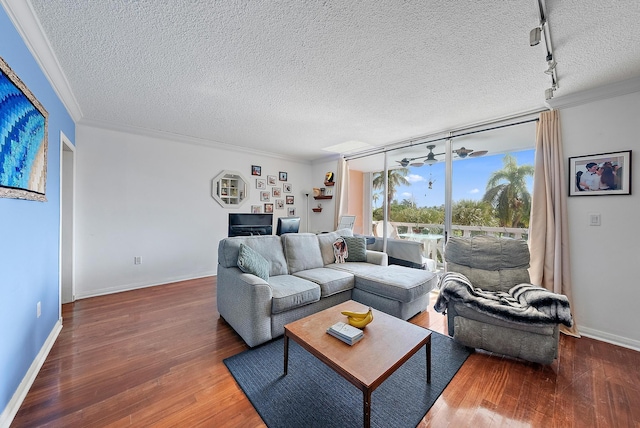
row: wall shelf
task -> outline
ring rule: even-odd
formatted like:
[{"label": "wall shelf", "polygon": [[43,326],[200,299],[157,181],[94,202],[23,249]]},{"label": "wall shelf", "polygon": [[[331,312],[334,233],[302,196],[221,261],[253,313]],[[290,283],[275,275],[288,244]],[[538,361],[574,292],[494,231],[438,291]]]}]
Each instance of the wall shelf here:
[{"label": "wall shelf", "polygon": [[327,195],[329,196],[314,196],[314,199],[318,200],[325,199],[332,199],[333,196],[331,195]]},{"label": "wall shelf", "polygon": [[317,213],[322,211],[322,208],[312,208],[312,211]]}]

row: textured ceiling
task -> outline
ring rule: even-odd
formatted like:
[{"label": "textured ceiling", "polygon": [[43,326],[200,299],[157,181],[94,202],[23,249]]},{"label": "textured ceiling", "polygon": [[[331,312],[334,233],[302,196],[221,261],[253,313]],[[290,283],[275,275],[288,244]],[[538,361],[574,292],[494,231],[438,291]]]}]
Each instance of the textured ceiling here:
[{"label": "textured ceiling", "polygon": [[[544,107],[544,91],[551,85],[546,70],[544,43],[529,47],[529,31],[539,24],[537,1],[418,0],[414,1],[288,0],[275,1],[63,0],[29,0],[76,101],[83,121],[117,127],[131,127],[176,134],[310,161],[327,155],[323,148],[353,140],[376,146]],[[640,75],[640,1],[563,0],[546,2],[559,80],[558,97]]]}]

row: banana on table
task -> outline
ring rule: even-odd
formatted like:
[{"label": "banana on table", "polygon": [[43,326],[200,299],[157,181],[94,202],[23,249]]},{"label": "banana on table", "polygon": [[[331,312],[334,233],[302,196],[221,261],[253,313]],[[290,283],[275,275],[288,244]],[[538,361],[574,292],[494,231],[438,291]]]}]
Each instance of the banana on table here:
[{"label": "banana on table", "polygon": [[359,328],[363,328],[373,320],[373,312],[370,306],[367,312],[363,312],[343,311],[340,313],[348,317],[348,323],[353,326]]}]

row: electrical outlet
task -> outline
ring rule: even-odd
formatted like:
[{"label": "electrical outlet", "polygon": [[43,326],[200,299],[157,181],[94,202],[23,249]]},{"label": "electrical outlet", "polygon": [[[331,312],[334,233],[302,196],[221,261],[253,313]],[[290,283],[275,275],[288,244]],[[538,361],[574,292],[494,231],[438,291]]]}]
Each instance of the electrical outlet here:
[{"label": "electrical outlet", "polygon": [[139,256],[135,256],[134,259],[134,264],[136,265],[140,265],[141,263],[141,257]]},{"label": "electrical outlet", "polygon": [[37,318],[40,318],[41,314],[41,303],[39,300],[37,303]]}]

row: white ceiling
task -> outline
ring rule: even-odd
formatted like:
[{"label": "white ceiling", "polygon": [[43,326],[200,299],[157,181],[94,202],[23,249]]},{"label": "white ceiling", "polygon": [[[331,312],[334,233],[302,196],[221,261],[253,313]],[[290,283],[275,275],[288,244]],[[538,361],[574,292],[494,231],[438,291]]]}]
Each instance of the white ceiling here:
[{"label": "white ceiling", "polygon": [[[551,85],[546,70],[544,43],[529,47],[529,31],[539,24],[537,0],[487,1],[467,0],[363,1],[341,0],[313,1],[287,0],[276,1],[76,0],[28,0],[61,70],[56,86],[69,88],[64,100],[77,122],[171,134],[258,151],[275,153],[292,159],[313,160],[329,155],[323,148],[354,140],[377,147],[419,136],[545,107],[545,90]],[[546,2],[559,80],[558,97],[640,76],[640,1],[563,0]],[[1,0],[9,8],[20,9],[24,0]]]}]

